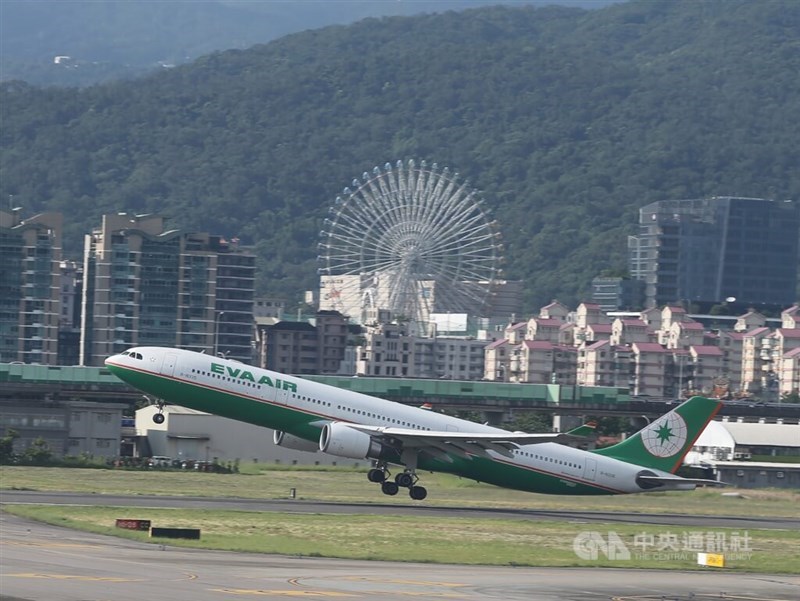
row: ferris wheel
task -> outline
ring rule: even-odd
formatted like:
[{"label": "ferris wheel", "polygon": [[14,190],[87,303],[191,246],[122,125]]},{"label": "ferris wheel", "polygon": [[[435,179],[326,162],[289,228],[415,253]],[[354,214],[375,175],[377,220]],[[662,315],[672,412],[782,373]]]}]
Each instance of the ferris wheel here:
[{"label": "ferris wheel", "polygon": [[479,193],[466,182],[459,183],[457,174],[432,164],[398,161],[393,168],[389,163],[353,181],[335,201],[321,233],[319,263],[327,305],[357,317],[368,307],[387,309],[395,316],[426,323],[431,312],[460,312],[483,316],[494,284],[500,275],[501,246],[496,225],[483,210]]}]

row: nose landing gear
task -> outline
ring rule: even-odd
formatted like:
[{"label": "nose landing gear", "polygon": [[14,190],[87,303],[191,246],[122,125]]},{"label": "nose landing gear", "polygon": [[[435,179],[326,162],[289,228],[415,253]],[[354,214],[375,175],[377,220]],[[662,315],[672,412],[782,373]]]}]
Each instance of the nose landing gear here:
[{"label": "nose landing gear", "polygon": [[165,418],[163,411],[165,406],[165,402],[161,400],[158,400],[154,403],[149,397],[145,395],[144,398],[151,404],[155,404],[158,408],[158,412],[152,416],[153,422],[157,424],[164,424]]}]

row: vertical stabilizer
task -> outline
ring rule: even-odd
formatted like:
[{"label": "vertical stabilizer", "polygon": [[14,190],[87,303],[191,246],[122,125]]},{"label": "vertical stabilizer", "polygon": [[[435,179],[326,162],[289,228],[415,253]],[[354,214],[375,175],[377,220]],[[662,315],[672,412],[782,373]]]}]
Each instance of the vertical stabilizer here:
[{"label": "vertical stabilizer", "polygon": [[722,407],[722,401],[695,396],[680,405],[673,410],[657,419],[629,438],[615,445],[594,451],[595,453],[637,465],[673,473],[680,467],[683,459],[707,425]]}]

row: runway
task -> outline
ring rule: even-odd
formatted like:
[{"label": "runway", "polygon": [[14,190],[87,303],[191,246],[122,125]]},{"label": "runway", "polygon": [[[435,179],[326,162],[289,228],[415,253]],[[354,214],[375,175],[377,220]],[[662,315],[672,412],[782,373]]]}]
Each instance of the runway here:
[{"label": "runway", "polygon": [[40,504],[168,508],[199,509],[275,512],[376,515],[399,515],[429,517],[444,516],[455,516],[520,520],[649,524],[706,528],[779,529],[800,530],[800,518],[775,517],[719,516],[684,514],[659,514],[586,511],[507,509],[364,503],[339,503],[297,500],[268,500],[233,498],[173,497],[152,495],[130,496],[2,490],[0,494],[0,503],[36,503]]},{"label": "runway", "polygon": [[295,597],[398,601],[412,598],[465,600],[494,599],[513,601],[590,600],[641,601],[647,599],[692,599],[696,601],[725,598],[740,601],[787,601],[800,598],[800,576],[730,573],[568,568],[564,569],[434,565],[286,557],[185,549],[148,544],[43,525],[0,512],[0,531],[2,535],[2,572],[0,576],[0,598],[6,601],[136,601],[181,600],[203,601],[237,599],[282,600]]}]

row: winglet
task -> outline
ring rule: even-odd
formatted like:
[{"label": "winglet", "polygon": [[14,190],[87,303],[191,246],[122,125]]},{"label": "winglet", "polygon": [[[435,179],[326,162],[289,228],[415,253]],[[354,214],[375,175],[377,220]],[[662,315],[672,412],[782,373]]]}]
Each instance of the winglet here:
[{"label": "winglet", "polygon": [[564,433],[571,436],[583,437],[587,437],[594,434],[596,430],[597,424],[595,421],[590,421]]}]

